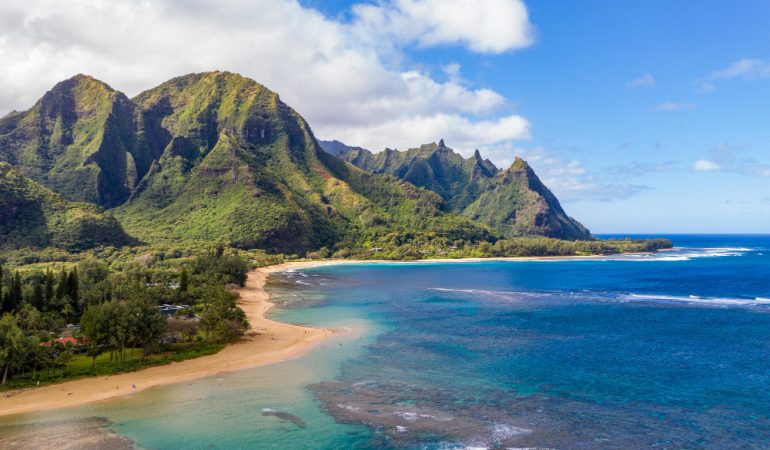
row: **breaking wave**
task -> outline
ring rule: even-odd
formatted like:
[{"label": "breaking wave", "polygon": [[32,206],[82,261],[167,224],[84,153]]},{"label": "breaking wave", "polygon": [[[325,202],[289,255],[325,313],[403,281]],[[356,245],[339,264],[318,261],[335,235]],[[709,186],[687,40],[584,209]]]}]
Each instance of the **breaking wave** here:
[{"label": "breaking wave", "polygon": [[625,293],[590,291],[568,292],[555,291],[549,292],[515,291],[503,291],[433,287],[427,290],[442,292],[485,296],[503,300],[518,301],[535,300],[539,299],[568,300],[572,301],[579,300],[607,302],[649,302],[704,306],[723,306],[746,307],[770,306],[770,298],[764,297],[743,298],[739,297],[713,297],[693,295],[684,296],[680,295]]},{"label": "breaking wave", "polygon": [[701,248],[690,248],[676,247],[669,250],[662,250],[656,253],[644,254],[635,254],[621,255],[610,260],[640,262],[670,261],[687,261],[699,258],[732,257],[739,257],[758,250],[754,248],[740,247],[723,247]]}]

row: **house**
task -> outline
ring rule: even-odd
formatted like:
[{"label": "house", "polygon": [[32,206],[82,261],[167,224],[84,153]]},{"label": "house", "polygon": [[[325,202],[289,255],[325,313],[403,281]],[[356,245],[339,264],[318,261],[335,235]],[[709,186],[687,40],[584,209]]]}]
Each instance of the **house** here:
[{"label": "house", "polygon": [[157,307],[161,315],[166,318],[174,316],[178,312],[186,308],[189,308],[189,305],[176,305],[164,304]]},{"label": "house", "polygon": [[51,345],[55,342],[66,346],[70,345],[75,346],[80,345],[81,341],[71,336],[66,337],[60,337],[55,339],[51,341],[43,342],[40,343],[41,346],[45,346],[47,347]]}]

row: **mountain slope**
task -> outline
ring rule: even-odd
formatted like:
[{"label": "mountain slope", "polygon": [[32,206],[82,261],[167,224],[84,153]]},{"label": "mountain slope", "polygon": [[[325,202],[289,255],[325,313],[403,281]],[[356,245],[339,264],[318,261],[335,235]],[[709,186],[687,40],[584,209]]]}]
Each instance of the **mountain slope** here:
[{"label": "mountain slope", "polygon": [[28,111],[10,114],[0,120],[0,160],[8,162],[17,168],[20,173],[54,190],[69,200],[92,202],[104,207],[113,207],[123,203],[129,196],[137,181],[144,175],[151,155],[147,155],[147,148],[137,137],[140,125],[135,121],[135,107],[125,95],[114,90],[104,83],[83,74],[59,83],[47,93]]},{"label": "mountain slope", "polygon": [[228,72],[214,72],[178,77],[133,98],[145,130],[153,130],[152,151],[160,153],[125,205],[115,212],[130,232],[151,240],[222,240],[241,248],[263,248],[271,251],[300,252],[325,246],[358,245],[365,240],[378,239],[390,233],[404,233],[448,228],[439,222],[454,223],[449,228],[462,230],[462,236],[487,236],[490,232],[466,219],[455,227],[456,219],[444,219],[440,197],[393,178],[368,174],[321,151],[308,125],[301,116],[281,101],[278,95],[250,79]]},{"label": "mountain slope", "polygon": [[450,210],[487,225],[506,236],[539,235],[571,240],[591,238],[590,232],[581,224],[567,215],[556,198],[540,180],[528,164],[519,158],[507,170],[499,170],[488,160],[483,159],[477,150],[472,157],[467,159],[445,146],[443,140],[437,144],[433,143],[405,151],[387,149],[376,154],[360,148],[343,148],[344,144],[327,142],[322,143],[338,156],[367,171],[378,174],[390,174],[416,185],[430,190],[440,195]]},{"label": "mountain slope", "polygon": [[70,202],[39,184],[20,175],[7,163],[0,163],[0,248],[17,247],[41,247],[52,246],[77,251],[103,245],[121,246],[133,241],[123,230],[115,218],[110,214],[91,204]]}]

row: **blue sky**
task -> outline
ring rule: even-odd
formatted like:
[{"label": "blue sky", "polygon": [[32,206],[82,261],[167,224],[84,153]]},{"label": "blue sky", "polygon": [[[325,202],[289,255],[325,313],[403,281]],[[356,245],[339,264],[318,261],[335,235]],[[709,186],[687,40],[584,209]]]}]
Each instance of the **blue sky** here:
[{"label": "blue sky", "polygon": [[402,149],[441,139],[468,157],[476,148],[503,168],[517,155],[525,157],[561,200],[566,210],[596,233],[770,232],[770,1],[588,0],[562,2],[542,0],[181,0],[108,1],[86,0],[3,0],[0,9],[0,114],[28,108],[54,83],[78,73],[89,73],[131,96],[180,74],[219,69],[242,73],[276,91],[308,120],[318,138],[333,139],[379,151],[386,147]]},{"label": "blue sky", "polygon": [[[577,159],[602,192],[561,192],[565,209],[597,232],[770,232],[770,5],[766,0],[733,2],[701,1],[636,1],[584,0],[577,2],[529,1],[525,3],[536,32],[535,42],[527,48],[496,54],[479,54],[454,45],[426,48],[416,46],[406,49],[407,63],[441,76],[443,65],[458,63],[466,80],[504,95],[531,124],[531,140],[517,144],[526,149],[542,147],[561,162]],[[708,76],[744,59],[759,60],[757,73],[708,81]],[[333,16],[344,17],[350,13],[351,1],[308,1],[304,3]],[[715,163],[698,166],[715,170],[693,170],[698,160]]]}]

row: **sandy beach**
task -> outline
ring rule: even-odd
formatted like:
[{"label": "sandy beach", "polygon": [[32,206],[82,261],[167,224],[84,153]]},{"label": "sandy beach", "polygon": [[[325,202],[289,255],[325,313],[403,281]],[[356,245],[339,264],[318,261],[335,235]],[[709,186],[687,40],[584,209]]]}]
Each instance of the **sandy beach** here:
[{"label": "sandy beach", "polygon": [[541,257],[433,259],[405,262],[382,260],[327,260],[291,262],[255,269],[249,273],[245,286],[236,291],[241,295],[238,304],[245,312],[252,328],[242,340],[226,347],[216,354],[199,358],[112,376],[85,378],[36,388],[7,397],[5,392],[0,398],[0,416],[76,406],[128,395],[157,386],[172,384],[269,364],[300,356],[334,331],[300,326],[278,322],[266,318],[267,312],[274,306],[265,287],[267,277],[272,273],[294,269],[329,265],[371,263],[393,263],[414,264],[455,262],[506,261],[524,261],[597,258],[602,256],[587,256],[583,257]]},{"label": "sandy beach", "polygon": [[266,314],[273,306],[264,287],[268,274],[307,264],[295,264],[289,263],[257,269],[250,272],[245,287],[238,289],[240,296],[237,304],[245,311],[252,328],[242,340],[225,348],[216,354],[199,358],[112,376],[86,378],[37,388],[8,397],[6,392],[0,396],[0,416],[76,406],[131,394],[157,386],[177,383],[282,361],[300,356],[333,332],[329,330],[305,327],[278,322],[266,318]]}]

